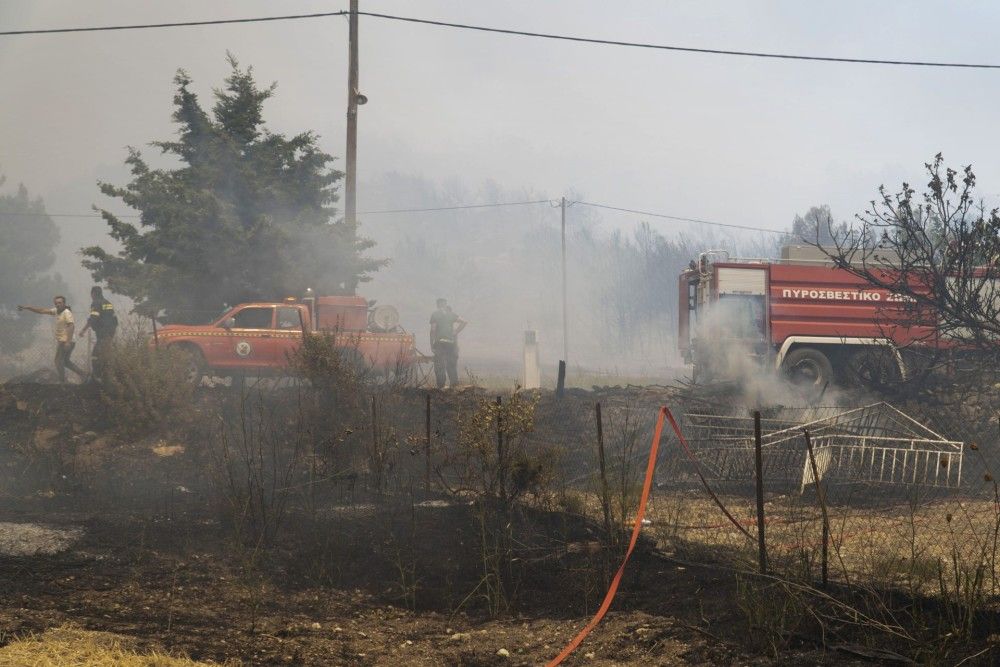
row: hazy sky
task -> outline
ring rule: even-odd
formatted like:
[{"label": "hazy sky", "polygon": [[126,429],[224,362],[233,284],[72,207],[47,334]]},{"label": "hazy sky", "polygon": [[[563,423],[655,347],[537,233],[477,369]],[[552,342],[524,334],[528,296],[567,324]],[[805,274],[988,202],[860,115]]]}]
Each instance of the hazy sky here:
[{"label": "hazy sky", "polygon": [[[596,202],[770,228],[785,227],[810,205],[828,203],[838,219],[860,211],[882,181],[895,186],[905,177],[921,183],[920,166],[939,150],[953,163],[974,164],[984,193],[1000,192],[1000,176],[992,134],[1000,72],[777,61],[627,49],[470,32],[361,17],[361,85],[370,102],[360,112],[359,164],[362,182],[388,170],[415,174],[439,183],[459,182],[474,190],[490,178],[506,189],[530,189],[556,197],[572,189]],[[98,177],[122,181],[126,147],[169,137],[174,72],[185,67],[205,98],[226,73],[226,49],[279,87],[265,114],[277,131],[316,130],[329,153],[343,155],[348,21],[337,17],[315,20],[109,33],[0,37],[0,173],[45,197],[50,212],[87,212],[92,203],[107,204],[95,190]],[[360,0],[364,10],[528,30],[691,46],[842,56],[1000,63],[994,32],[1000,13],[997,3],[861,2],[673,2],[511,1],[505,2]],[[0,24],[9,29],[175,21],[346,9],[346,1],[263,2],[4,0],[0,6]],[[75,221],[64,223],[64,250],[99,238],[100,223]],[[359,191],[360,208],[375,204]],[[672,223],[659,222],[657,228],[669,233]]]}]

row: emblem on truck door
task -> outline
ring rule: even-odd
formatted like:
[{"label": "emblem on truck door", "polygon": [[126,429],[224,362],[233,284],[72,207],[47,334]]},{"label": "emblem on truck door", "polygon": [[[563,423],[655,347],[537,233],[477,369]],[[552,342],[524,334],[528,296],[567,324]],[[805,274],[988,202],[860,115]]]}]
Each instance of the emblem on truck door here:
[{"label": "emblem on truck door", "polygon": [[241,340],[236,344],[235,349],[237,355],[242,358],[245,358],[251,355],[252,351],[252,348],[249,342],[245,340]]}]

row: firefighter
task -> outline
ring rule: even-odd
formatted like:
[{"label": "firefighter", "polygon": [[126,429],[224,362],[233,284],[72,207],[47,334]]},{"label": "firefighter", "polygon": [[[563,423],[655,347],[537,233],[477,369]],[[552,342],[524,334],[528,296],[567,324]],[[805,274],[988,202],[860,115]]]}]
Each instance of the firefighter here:
[{"label": "firefighter", "polygon": [[89,330],[93,330],[96,338],[95,344],[92,351],[92,378],[102,382],[111,358],[114,337],[118,324],[113,304],[105,298],[101,287],[95,285],[91,290],[92,301],[88,320],[80,332],[80,338]]},{"label": "firefighter", "polygon": [[27,310],[38,314],[55,316],[54,334],[56,342],[55,365],[60,383],[66,383],[65,369],[70,369],[83,380],[87,374],[72,362],[71,355],[75,345],[73,338],[75,323],[71,309],[66,303],[65,296],[59,295],[53,298],[54,308],[47,308],[24,305],[18,305],[18,311]]},{"label": "firefighter", "polygon": [[437,388],[444,388],[446,380],[450,387],[458,387],[458,351],[457,336],[466,327],[467,322],[456,315],[447,303],[446,299],[441,298],[437,299],[437,309],[430,317],[430,341],[434,356],[434,366]]}]

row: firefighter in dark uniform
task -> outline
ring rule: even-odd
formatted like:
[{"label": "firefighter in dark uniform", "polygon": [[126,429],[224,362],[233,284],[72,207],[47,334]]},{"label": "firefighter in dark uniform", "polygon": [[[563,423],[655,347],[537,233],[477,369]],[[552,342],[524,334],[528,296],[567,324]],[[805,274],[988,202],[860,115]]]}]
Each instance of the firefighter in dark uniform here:
[{"label": "firefighter in dark uniform", "polygon": [[88,320],[79,333],[81,338],[88,330],[93,330],[96,340],[92,351],[91,370],[91,375],[94,380],[102,381],[112,354],[114,336],[117,328],[118,322],[113,304],[105,298],[101,287],[95,285],[91,290],[92,301]]}]

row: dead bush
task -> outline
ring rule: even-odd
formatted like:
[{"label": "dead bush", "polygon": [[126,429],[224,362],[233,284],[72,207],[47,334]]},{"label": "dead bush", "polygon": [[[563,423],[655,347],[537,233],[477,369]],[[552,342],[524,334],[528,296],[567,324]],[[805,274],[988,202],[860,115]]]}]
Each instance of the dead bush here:
[{"label": "dead bush", "polygon": [[273,544],[283,525],[293,495],[312,481],[312,468],[309,457],[312,432],[301,402],[292,403],[267,400],[262,390],[254,388],[243,392],[233,412],[222,416],[218,436],[219,446],[213,451],[215,476],[222,499],[223,518],[232,528],[237,541],[257,547],[265,547]]},{"label": "dead bush", "polygon": [[345,346],[337,344],[336,334],[332,332],[323,332],[306,336],[301,345],[289,356],[289,365],[293,373],[308,381],[311,386],[321,394],[327,403],[339,407],[349,406],[357,408],[361,388],[370,375],[370,370],[363,357],[355,346]]},{"label": "dead bush", "polygon": [[129,433],[147,432],[152,428],[162,425],[192,407],[193,389],[187,378],[186,361],[182,351],[169,348],[150,346],[148,333],[136,321],[127,321],[114,343],[113,353],[107,363],[100,387],[101,400],[107,405],[109,418],[121,429]]},{"label": "dead bush", "polygon": [[504,401],[500,396],[494,400],[480,399],[472,413],[460,416],[458,436],[455,450],[450,452],[445,466],[448,480],[443,483],[455,495],[472,500],[478,524],[482,577],[474,593],[479,593],[486,602],[490,613],[496,617],[509,612],[516,606],[521,577],[515,566],[517,546],[526,544],[530,541],[526,536],[514,534],[515,526],[527,526],[528,522],[515,522],[513,516],[526,493],[540,494],[552,478],[551,463],[554,459],[545,447],[529,448],[529,436],[533,430],[537,397],[516,391]]}]

